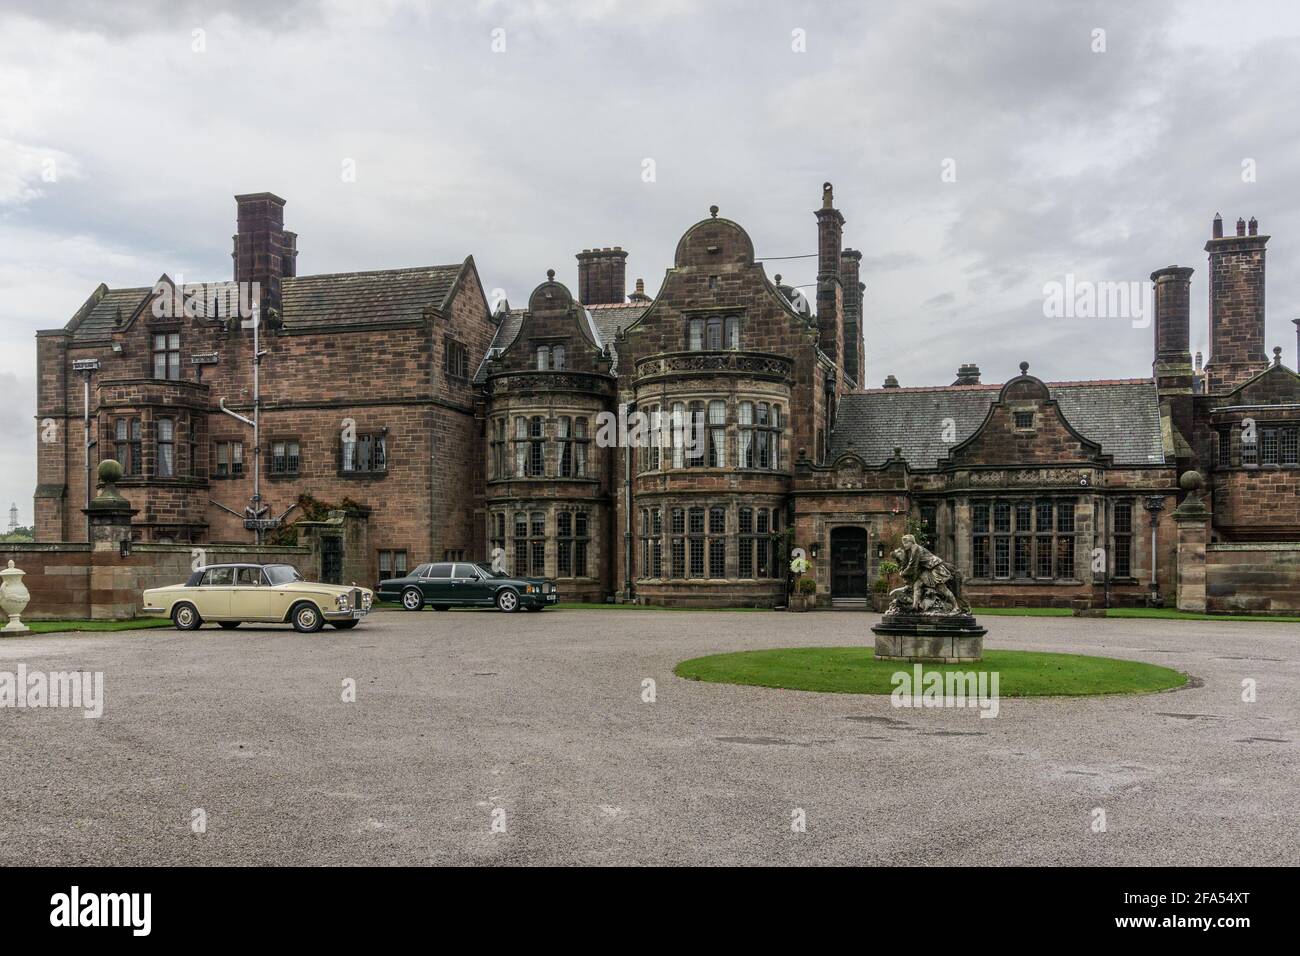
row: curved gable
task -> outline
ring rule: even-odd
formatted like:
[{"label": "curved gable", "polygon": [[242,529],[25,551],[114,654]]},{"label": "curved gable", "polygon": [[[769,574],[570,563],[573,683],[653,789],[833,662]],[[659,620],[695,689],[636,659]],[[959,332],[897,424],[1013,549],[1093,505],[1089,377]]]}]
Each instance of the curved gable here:
[{"label": "curved gable", "polygon": [[991,463],[1055,464],[1069,462],[1090,463],[1108,460],[1099,443],[1085,437],[1068,421],[1045,383],[1028,374],[1028,363],[1021,363],[1021,375],[1007,382],[989,409],[983,422],[970,437],[953,446],[947,458],[939,463],[955,466]]}]

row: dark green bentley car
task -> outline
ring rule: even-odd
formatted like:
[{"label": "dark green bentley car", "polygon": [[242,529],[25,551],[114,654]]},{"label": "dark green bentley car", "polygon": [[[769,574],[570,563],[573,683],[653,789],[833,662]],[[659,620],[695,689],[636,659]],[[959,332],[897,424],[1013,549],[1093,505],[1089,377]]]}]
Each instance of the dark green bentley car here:
[{"label": "dark green bentley car", "polygon": [[495,607],[502,611],[513,612],[520,608],[536,612],[559,601],[555,583],[544,579],[517,577],[500,572],[493,572],[488,565],[465,562],[443,562],[419,565],[405,577],[380,580],[377,591],[379,600],[399,601],[406,610],[417,611],[428,605],[440,610],[456,607]]}]

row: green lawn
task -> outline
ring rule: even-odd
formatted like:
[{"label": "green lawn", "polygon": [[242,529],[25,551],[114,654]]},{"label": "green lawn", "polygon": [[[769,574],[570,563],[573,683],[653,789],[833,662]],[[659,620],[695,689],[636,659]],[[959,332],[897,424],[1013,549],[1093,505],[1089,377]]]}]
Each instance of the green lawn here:
[{"label": "green lawn", "polygon": [[[912,672],[914,665],[904,662],[876,660],[871,647],[811,647],[747,651],[696,658],[678,663],[674,672],[684,679],[822,692],[861,694],[889,694],[896,687],[891,676],[900,671]],[[980,663],[922,665],[923,671],[998,672],[1000,697],[1071,696],[1143,693],[1184,686],[1189,678],[1179,671],[1153,664],[1081,655],[1014,651],[986,651]]]},{"label": "green lawn", "polygon": [[1181,611],[1165,608],[1113,608],[1106,611],[1106,617],[1119,618],[1143,618],[1188,620],[1266,622],[1300,623],[1300,616],[1255,615],[1241,614],[1207,614]]},{"label": "green lawn", "polygon": [[971,612],[977,616],[1033,616],[1068,617],[1072,615],[1072,610],[1068,608],[1042,607],[1013,607],[1009,608],[973,608]]},{"label": "green lawn", "polygon": [[29,621],[23,622],[35,633],[47,633],[77,631],[117,631],[172,626],[172,622],[164,618],[138,618],[123,620],[63,620]]},{"label": "green lawn", "polygon": [[[1179,611],[1171,608],[1111,608],[1105,611],[1105,616],[1112,618],[1133,618],[1187,620],[1278,622],[1300,623],[1300,616],[1255,615],[1239,614],[1209,614]],[[978,616],[1034,616],[1069,617],[1074,612],[1069,608],[1037,607],[1033,608],[974,608],[971,612]]]}]

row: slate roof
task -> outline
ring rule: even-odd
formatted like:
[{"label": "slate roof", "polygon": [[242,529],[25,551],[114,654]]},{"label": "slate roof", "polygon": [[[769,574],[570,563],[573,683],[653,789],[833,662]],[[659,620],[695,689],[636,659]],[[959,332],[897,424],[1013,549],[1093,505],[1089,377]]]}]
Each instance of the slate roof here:
[{"label": "slate roof", "polygon": [[612,359],[611,371],[616,375],[618,370],[618,359],[615,344],[617,329],[625,329],[648,309],[650,303],[624,303],[622,304],[596,305],[588,306],[588,314],[599,333],[599,344],[609,346]]},{"label": "slate roof", "polygon": [[283,279],[281,285],[282,319],[286,328],[335,323],[348,325],[419,319],[425,308],[443,308],[465,263],[403,269],[304,276]]},{"label": "slate roof", "polygon": [[[617,355],[615,343],[616,333],[619,328],[625,329],[648,309],[648,302],[586,306],[589,327],[598,346],[609,345],[612,361],[611,371],[617,374]],[[508,348],[517,337],[526,309],[507,309],[500,313],[500,322],[490,348]],[[486,379],[486,356],[474,376],[474,382],[481,385]]]},{"label": "slate roof", "polygon": [[113,331],[119,310],[123,321],[127,321],[137,308],[152,291],[152,287],[139,288],[106,289],[101,298],[83,315],[73,331],[73,342],[84,342],[108,339]]},{"label": "slate roof", "polygon": [[[840,401],[828,460],[852,450],[869,465],[881,465],[892,456],[897,445],[912,469],[934,469],[952,446],[942,440],[944,419],[953,418],[956,428],[956,443],[966,440],[980,427],[1002,386],[983,384],[926,388],[890,388],[847,394]],[[1118,465],[1164,464],[1159,402],[1154,384],[1147,379],[1080,382],[1046,383],[1067,421],[1082,435],[1100,444]]]},{"label": "slate roof", "polygon": [[[284,278],[281,282],[281,316],[285,327],[290,329],[321,325],[371,325],[384,322],[418,320],[426,307],[444,308],[466,263],[391,270],[328,274]],[[154,289],[150,286],[141,288],[106,289],[98,301],[69,325],[75,343],[102,340],[111,335],[119,308],[125,321]]]}]

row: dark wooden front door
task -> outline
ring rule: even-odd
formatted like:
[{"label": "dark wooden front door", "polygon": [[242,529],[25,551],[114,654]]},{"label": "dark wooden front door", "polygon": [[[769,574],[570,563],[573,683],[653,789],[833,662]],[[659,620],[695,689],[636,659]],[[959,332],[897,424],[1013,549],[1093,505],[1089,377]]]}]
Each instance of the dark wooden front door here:
[{"label": "dark wooden front door", "polygon": [[342,537],[337,535],[326,535],[321,538],[322,555],[321,553],[322,579],[324,583],[335,584],[341,584],[343,565],[343,544]]},{"label": "dark wooden front door", "polygon": [[844,597],[865,598],[867,594],[867,534],[864,528],[836,528],[831,531],[831,551],[832,597]]}]

